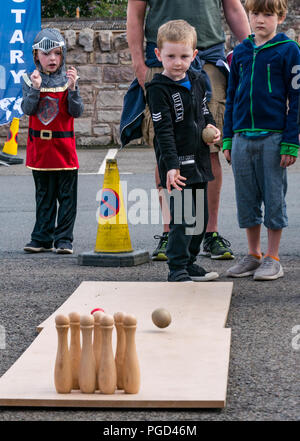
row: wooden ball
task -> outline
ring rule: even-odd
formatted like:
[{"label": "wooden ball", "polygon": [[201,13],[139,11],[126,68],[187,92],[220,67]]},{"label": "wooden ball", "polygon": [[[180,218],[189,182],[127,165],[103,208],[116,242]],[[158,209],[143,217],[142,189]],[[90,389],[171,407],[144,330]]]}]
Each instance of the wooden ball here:
[{"label": "wooden ball", "polygon": [[216,134],[217,133],[215,129],[210,127],[206,127],[202,132],[202,138],[204,142],[208,144],[208,143],[212,143],[214,138]]},{"label": "wooden ball", "polygon": [[168,326],[171,322],[172,319],[169,311],[163,308],[158,308],[152,312],[152,320],[155,325],[160,328],[164,328]]}]

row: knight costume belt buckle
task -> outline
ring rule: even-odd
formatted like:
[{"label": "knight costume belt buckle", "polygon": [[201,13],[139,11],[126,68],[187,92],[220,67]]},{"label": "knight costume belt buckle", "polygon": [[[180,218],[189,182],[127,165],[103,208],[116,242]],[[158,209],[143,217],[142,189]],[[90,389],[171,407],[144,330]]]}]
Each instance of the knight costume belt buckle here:
[{"label": "knight costume belt buckle", "polygon": [[40,133],[40,138],[44,140],[51,140],[52,138],[52,131],[50,130],[41,130]]}]

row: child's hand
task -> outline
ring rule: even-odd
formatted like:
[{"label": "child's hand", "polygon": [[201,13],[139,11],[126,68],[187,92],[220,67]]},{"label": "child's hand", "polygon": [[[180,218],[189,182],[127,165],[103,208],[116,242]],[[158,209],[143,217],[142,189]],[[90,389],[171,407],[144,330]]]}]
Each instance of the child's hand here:
[{"label": "child's hand", "polygon": [[224,149],[224,155],[229,165],[230,163],[231,165],[231,150],[226,149],[225,151]]},{"label": "child's hand", "polygon": [[77,79],[77,71],[75,67],[71,66],[72,67],[69,67],[66,73],[68,80],[68,87],[72,90],[73,90],[74,92]]},{"label": "child's hand", "polygon": [[289,167],[289,166],[294,164],[295,163],[297,158],[295,156],[287,155],[281,155],[281,159],[280,166],[284,168]]},{"label": "child's hand", "polygon": [[211,124],[207,124],[206,128],[207,127],[213,128],[216,132],[216,134],[212,142],[211,143],[207,143],[208,145],[212,145],[218,141],[220,140],[221,133],[219,129],[213,125]]},{"label": "child's hand", "polygon": [[182,188],[178,186],[183,186],[187,185],[181,180],[186,180],[186,178],[180,175],[180,170],[178,169],[172,169],[168,171],[167,176],[167,180],[166,185],[167,183],[167,189],[170,194],[172,190],[171,186],[172,186],[176,189],[182,191]]},{"label": "child's hand", "polygon": [[41,83],[42,81],[40,73],[36,68],[31,75],[30,77],[32,84],[33,88],[36,89],[40,89]]}]

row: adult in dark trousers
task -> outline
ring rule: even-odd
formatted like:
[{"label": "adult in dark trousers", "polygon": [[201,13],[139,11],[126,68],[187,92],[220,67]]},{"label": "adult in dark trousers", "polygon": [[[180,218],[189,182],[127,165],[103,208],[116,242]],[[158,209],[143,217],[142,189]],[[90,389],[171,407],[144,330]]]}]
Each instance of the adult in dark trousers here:
[{"label": "adult in dark trousers", "polygon": [[[160,25],[170,20],[179,19],[184,19],[196,28],[198,39],[197,44],[198,54],[192,65],[195,70],[202,71],[205,76],[208,90],[209,108],[216,122],[217,127],[222,131],[226,94],[227,80],[224,65],[226,61],[224,46],[225,37],[222,25],[222,5],[224,12],[225,18],[230,28],[240,42],[250,34],[250,29],[248,19],[240,0],[171,0],[128,0],[127,19],[127,37],[136,78],[132,84],[129,92],[125,99],[120,128],[122,145],[139,136],[143,136],[147,144],[153,146],[154,131],[149,110],[144,101],[143,90],[145,82],[151,81],[155,73],[162,72],[161,64],[157,59],[154,52],[156,45],[157,31]],[[203,246],[203,254],[214,259],[230,259],[234,258],[230,242],[218,235],[218,216],[220,196],[222,181],[222,170],[219,158],[219,152],[222,148],[221,141],[211,146],[211,157],[212,171],[215,179],[208,184],[208,202],[209,218]],[[168,237],[169,225],[165,221],[163,235],[158,237],[159,243],[152,256],[153,260],[167,260],[165,253]],[[157,166],[155,176],[157,189],[161,188]],[[146,38],[146,61],[144,53],[144,38]]]}]

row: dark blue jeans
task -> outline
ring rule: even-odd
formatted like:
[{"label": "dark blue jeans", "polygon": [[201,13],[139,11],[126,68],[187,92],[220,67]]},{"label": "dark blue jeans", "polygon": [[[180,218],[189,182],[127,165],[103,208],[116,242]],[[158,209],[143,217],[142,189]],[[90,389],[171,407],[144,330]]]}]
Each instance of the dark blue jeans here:
[{"label": "dark blue jeans", "polygon": [[32,240],[54,244],[55,247],[60,242],[73,242],[73,230],[76,216],[77,202],[78,170],[46,171],[40,171],[32,170],[36,192],[36,222],[31,236]]},{"label": "dark blue jeans", "polygon": [[170,213],[171,217],[170,226],[170,230],[168,238],[168,244],[166,252],[168,259],[168,263],[170,271],[185,269],[190,265],[195,262],[200,251],[200,247],[206,230],[208,219],[207,194],[207,183],[199,183],[191,186],[187,186],[181,191],[173,190],[174,197],[170,197]]}]

